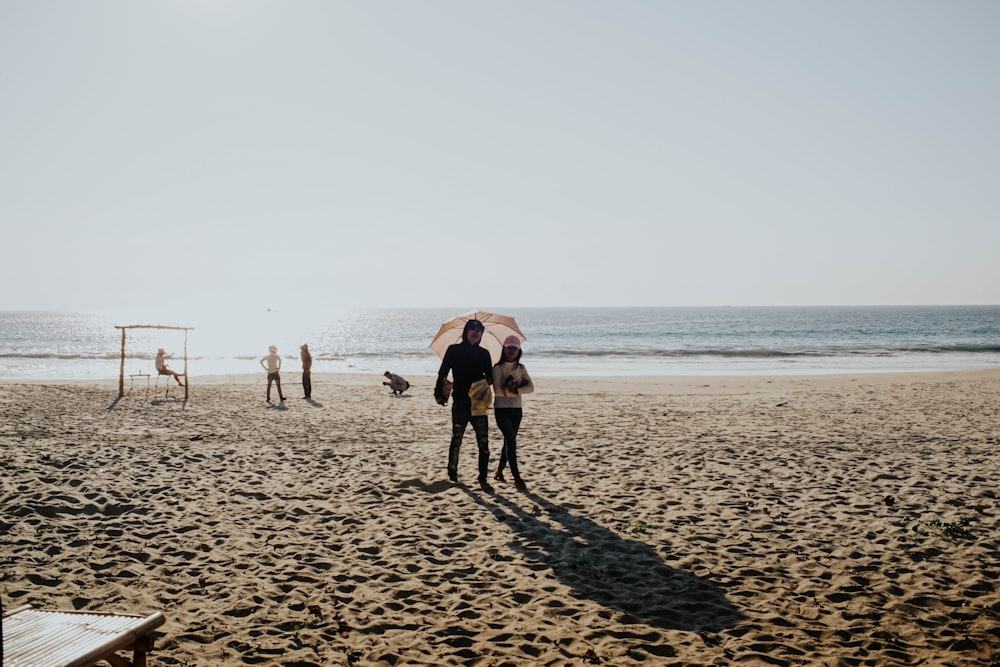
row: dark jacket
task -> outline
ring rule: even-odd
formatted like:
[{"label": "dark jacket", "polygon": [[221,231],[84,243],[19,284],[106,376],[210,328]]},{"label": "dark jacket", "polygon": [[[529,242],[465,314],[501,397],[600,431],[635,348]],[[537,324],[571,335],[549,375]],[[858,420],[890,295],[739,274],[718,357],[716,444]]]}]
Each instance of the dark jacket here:
[{"label": "dark jacket", "polygon": [[435,396],[439,396],[445,382],[450,370],[454,384],[452,396],[454,406],[471,406],[471,400],[469,396],[469,389],[474,382],[481,379],[485,379],[492,385],[492,363],[489,351],[479,346],[474,346],[464,341],[450,346],[445,353],[439,371],[435,391]]}]

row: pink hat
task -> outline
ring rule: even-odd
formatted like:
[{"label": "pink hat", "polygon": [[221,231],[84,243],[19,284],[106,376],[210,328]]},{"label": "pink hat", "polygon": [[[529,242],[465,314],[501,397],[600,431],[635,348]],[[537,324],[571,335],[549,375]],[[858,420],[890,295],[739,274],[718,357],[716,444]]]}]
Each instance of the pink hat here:
[{"label": "pink hat", "polygon": [[521,348],[521,343],[519,338],[514,335],[510,335],[504,340],[503,345],[505,347],[515,347],[519,349]]}]

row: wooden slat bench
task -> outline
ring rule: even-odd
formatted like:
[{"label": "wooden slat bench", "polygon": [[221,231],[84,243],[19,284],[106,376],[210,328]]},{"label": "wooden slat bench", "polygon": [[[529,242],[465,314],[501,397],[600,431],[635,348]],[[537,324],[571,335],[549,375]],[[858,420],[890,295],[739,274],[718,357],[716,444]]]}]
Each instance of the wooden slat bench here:
[{"label": "wooden slat bench", "polygon": [[[51,611],[34,609],[30,605],[11,610],[3,615],[3,667],[90,667],[103,661],[114,667],[146,667],[146,653],[152,650],[151,632],[165,622],[165,617],[157,611],[147,616],[106,612],[80,611]],[[132,651],[132,661],[117,655],[118,651]]]},{"label": "wooden slat bench", "polygon": [[146,378],[146,397],[148,398],[150,387],[150,380],[151,376],[150,373],[146,373],[141,370],[139,370],[134,373],[129,375],[130,381],[129,393],[131,393],[136,378]]}]

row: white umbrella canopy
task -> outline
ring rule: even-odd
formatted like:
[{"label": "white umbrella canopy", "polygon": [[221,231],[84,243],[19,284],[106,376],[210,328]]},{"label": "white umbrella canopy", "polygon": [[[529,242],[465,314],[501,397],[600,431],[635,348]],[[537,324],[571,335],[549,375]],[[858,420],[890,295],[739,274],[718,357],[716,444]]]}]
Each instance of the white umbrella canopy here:
[{"label": "white umbrella canopy", "polygon": [[470,320],[478,320],[486,327],[480,345],[489,351],[493,362],[498,362],[501,357],[504,339],[513,334],[522,342],[526,340],[526,336],[522,333],[513,317],[481,311],[473,311],[453,318],[442,324],[438,332],[429,346],[441,359],[450,345],[460,342],[465,325]]}]

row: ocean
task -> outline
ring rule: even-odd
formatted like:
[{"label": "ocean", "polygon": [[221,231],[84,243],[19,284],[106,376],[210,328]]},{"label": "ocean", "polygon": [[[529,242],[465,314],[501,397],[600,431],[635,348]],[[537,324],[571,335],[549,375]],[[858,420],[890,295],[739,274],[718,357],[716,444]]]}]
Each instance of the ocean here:
[{"label": "ocean", "polygon": [[[523,362],[535,376],[676,376],[857,373],[984,369],[1000,367],[1000,306],[868,306],[862,307],[488,308],[515,317],[525,335]],[[370,309],[329,314],[276,312],[232,313],[224,310],[181,321],[136,320],[134,314],[100,312],[85,313],[0,311],[0,379],[117,379],[122,335],[115,325],[154,324],[194,328],[186,333],[178,330],[132,329],[127,338],[125,374],[150,371],[158,347],[175,354],[170,366],[183,371],[185,344],[190,377],[263,373],[257,361],[273,343],[278,346],[288,373],[300,370],[299,345],[308,342],[314,358],[314,373],[352,373],[379,376],[387,370],[404,375],[435,375],[440,361],[428,347],[442,322],[469,309]]]}]

